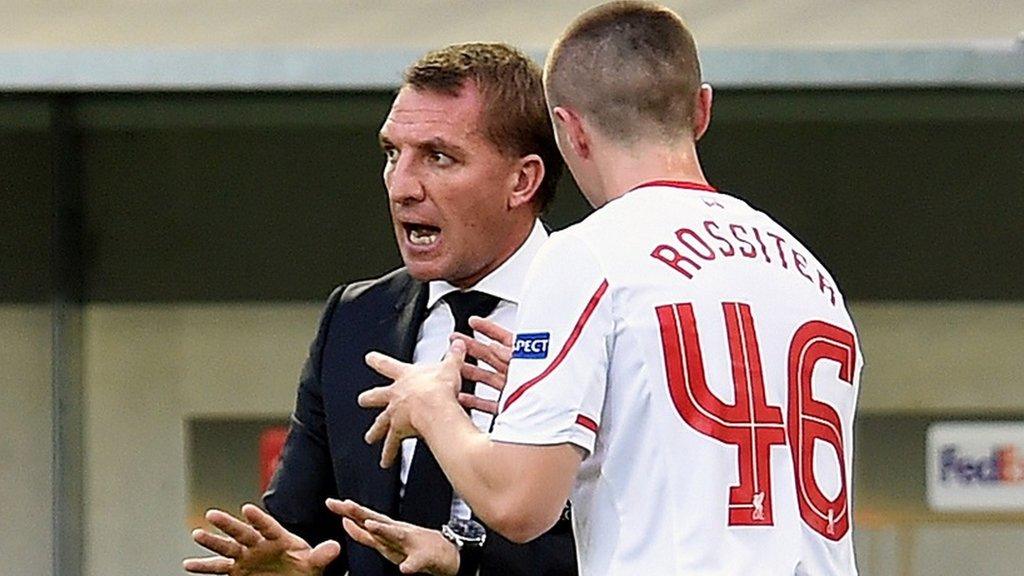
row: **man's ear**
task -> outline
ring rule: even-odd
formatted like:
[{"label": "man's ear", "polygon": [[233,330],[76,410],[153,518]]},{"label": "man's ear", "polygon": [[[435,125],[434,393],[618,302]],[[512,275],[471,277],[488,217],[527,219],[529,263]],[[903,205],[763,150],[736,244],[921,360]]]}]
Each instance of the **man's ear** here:
[{"label": "man's ear", "polygon": [[[561,132],[567,142],[562,142],[562,144],[568,143],[573,154],[583,159],[588,159],[591,155],[591,138],[581,118],[577,112],[569,108],[561,107],[555,107],[552,112],[556,125],[556,132]],[[562,149],[563,155],[568,151]]]},{"label": "man's ear", "polygon": [[695,99],[694,106],[693,124],[692,128],[695,141],[699,140],[706,132],[710,123],[713,94],[712,88],[708,83],[703,83],[700,87]]},{"label": "man's ear", "polygon": [[540,156],[536,154],[530,154],[519,159],[511,195],[508,202],[508,208],[513,209],[531,202],[540,186],[545,175],[545,166]]}]

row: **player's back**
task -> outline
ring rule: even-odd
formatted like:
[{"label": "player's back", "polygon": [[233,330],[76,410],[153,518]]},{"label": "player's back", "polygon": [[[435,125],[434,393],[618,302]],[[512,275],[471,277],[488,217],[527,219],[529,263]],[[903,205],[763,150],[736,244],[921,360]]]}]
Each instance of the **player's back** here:
[{"label": "player's back", "polygon": [[[779,224],[735,198],[696,186],[666,182],[639,188],[607,204],[584,221],[553,237],[552,251],[564,259],[565,277],[586,287],[567,291],[592,295],[589,308],[609,317],[591,327],[578,321],[581,342],[591,330],[606,330],[605,394],[592,428],[598,430],[592,454],[583,462],[573,500],[582,574],[777,575],[855,575],[851,527],[851,470],[853,418],[862,361],[853,325],[837,286],[820,262]],[[557,306],[582,307],[569,295]]]}]

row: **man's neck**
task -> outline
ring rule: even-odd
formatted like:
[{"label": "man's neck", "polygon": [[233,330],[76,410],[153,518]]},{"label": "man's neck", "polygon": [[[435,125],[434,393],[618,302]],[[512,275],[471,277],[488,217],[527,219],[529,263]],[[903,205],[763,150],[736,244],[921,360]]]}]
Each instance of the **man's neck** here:
[{"label": "man's neck", "polygon": [[536,217],[531,211],[527,220],[525,216],[517,216],[516,220],[507,233],[498,235],[504,239],[503,247],[492,261],[484,268],[478,271],[471,277],[457,280],[451,279],[446,281],[461,290],[471,289],[478,283],[503,265],[524,245],[530,236],[536,221]]},{"label": "man's neck", "polygon": [[659,180],[672,180],[708,184],[701,168],[694,143],[689,141],[681,145],[675,146],[638,145],[628,148],[607,148],[600,158],[595,157],[595,165],[598,171],[596,181],[599,187],[598,197],[604,200],[602,204],[620,197],[644,183]]}]

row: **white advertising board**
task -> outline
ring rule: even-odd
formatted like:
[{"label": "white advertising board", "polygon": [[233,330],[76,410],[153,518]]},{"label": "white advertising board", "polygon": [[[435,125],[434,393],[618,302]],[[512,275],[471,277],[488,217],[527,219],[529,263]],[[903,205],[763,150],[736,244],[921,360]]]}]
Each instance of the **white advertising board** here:
[{"label": "white advertising board", "polygon": [[973,511],[1014,512],[1024,511],[1024,422],[941,422],[929,426],[927,437],[927,492],[929,505],[933,510],[967,512]]}]

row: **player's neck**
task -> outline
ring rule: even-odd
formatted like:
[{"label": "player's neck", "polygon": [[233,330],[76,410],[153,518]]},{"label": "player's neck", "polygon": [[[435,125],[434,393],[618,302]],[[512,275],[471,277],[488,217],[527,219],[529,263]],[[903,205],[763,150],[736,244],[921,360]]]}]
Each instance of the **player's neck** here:
[{"label": "player's neck", "polygon": [[662,180],[681,181],[708,184],[702,171],[693,141],[672,147],[651,145],[638,145],[628,148],[608,148],[594,164],[599,167],[596,180],[600,187],[599,195],[606,202],[620,197],[644,183]]}]

